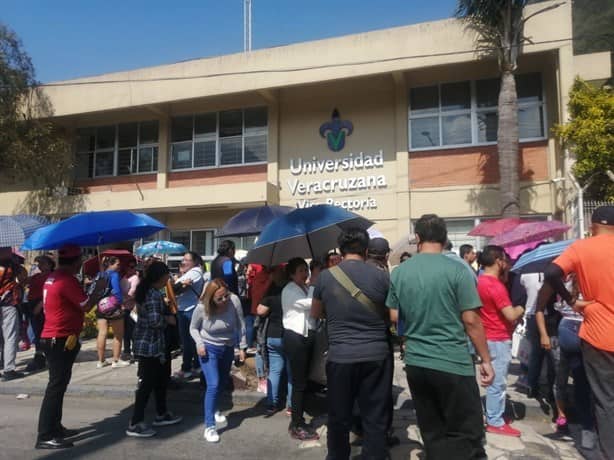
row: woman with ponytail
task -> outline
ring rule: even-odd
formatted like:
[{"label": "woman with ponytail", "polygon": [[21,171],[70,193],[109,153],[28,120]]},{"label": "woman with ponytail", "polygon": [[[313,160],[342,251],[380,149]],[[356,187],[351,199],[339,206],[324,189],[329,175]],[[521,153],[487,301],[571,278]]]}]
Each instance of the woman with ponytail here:
[{"label": "woman with ponytail", "polygon": [[169,269],[163,262],[155,261],[146,269],[144,277],[136,289],[135,298],[138,317],[133,336],[134,343],[133,352],[138,362],[138,384],[136,392],[134,410],[129,426],[126,432],[127,436],[144,438],[153,436],[157,433],[144,423],[144,414],[150,394],[154,391],[157,415],[152,426],[165,426],[179,423],[182,419],[167,410],[166,401],[167,384],[169,379],[168,368],[170,361],[166,348],[165,331],[167,325],[174,325],[176,321],[174,316],[167,310],[161,291],[169,280]]}]

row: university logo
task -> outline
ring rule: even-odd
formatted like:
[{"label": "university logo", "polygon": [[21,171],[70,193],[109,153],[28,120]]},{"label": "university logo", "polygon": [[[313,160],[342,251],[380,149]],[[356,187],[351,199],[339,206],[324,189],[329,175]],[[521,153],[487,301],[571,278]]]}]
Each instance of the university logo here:
[{"label": "university logo", "polygon": [[351,135],[353,131],[353,124],[349,121],[340,119],[339,111],[335,108],[333,111],[331,121],[326,122],[321,125],[319,130],[321,137],[326,138],[329,149],[334,152],[338,152],[344,149],[346,137]]}]

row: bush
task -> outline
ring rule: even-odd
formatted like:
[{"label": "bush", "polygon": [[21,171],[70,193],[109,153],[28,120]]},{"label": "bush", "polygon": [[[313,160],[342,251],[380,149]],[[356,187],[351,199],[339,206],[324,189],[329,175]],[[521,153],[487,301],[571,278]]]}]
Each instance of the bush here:
[{"label": "bush", "polygon": [[[80,336],[82,340],[96,338],[98,334],[96,312],[96,308],[94,308],[85,315],[83,329]],[[113,336],[110,326],[107,333],[107,338],[112,338]]]}]

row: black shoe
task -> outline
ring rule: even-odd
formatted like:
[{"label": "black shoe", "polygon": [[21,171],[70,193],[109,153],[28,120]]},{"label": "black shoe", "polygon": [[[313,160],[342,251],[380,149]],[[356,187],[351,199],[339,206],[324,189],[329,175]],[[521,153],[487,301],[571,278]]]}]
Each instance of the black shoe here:
[{"label": "black shoe", "polygon": [[69,429],[62,426],[61,428],[61,432],[60,436],[63,438],[68,438],[76,436],[80,433],[80,431],[75,429]]},{"label": "black shoe", "polygon": [[289,433],[292,438],[297,439],[302,441],[311,440],[319,440],[319,435],[311,427],[305,424],[298,424],[300,425],[291,426],[289,429]]},{"label": "black shoe", "polygon": [[5,381],[10,381],[16,379],[22,378],[26,375],[21,372],[18,372],[14,370],[8,370],[10,371],[5,371],[2,376],[2,381],[7,382]]},{"label": "black shoe", "polygon": [[60,438],[53,438],[49,440],[38,440],[34,448],[39,449],[61,449],[73,447],[75,445],[71,442]]},{"label": "black shoe", "polygon": [[274,415],[282,410],[280,407],[276,406],[272,405],[274,406],[267,406],[265,413],[266,418],[267,417],[270,417]]}]

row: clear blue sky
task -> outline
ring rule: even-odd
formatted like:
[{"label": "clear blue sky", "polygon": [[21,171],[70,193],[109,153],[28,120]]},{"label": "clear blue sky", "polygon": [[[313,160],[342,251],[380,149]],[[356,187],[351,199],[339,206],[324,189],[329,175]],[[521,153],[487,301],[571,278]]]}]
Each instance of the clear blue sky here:
[{"label": "clear blue sky", "polygon": [[[243,0],[177,0],[173,2],[158,0],[2,0],[0,20],[14,30],[21,38],[25,48],[32,58],[40,81],[47,82],[175,62],[189,59],[233,53],[243,51]],[[253,49],[258,49],[452,17],[456,0],[253,0]]]}]

